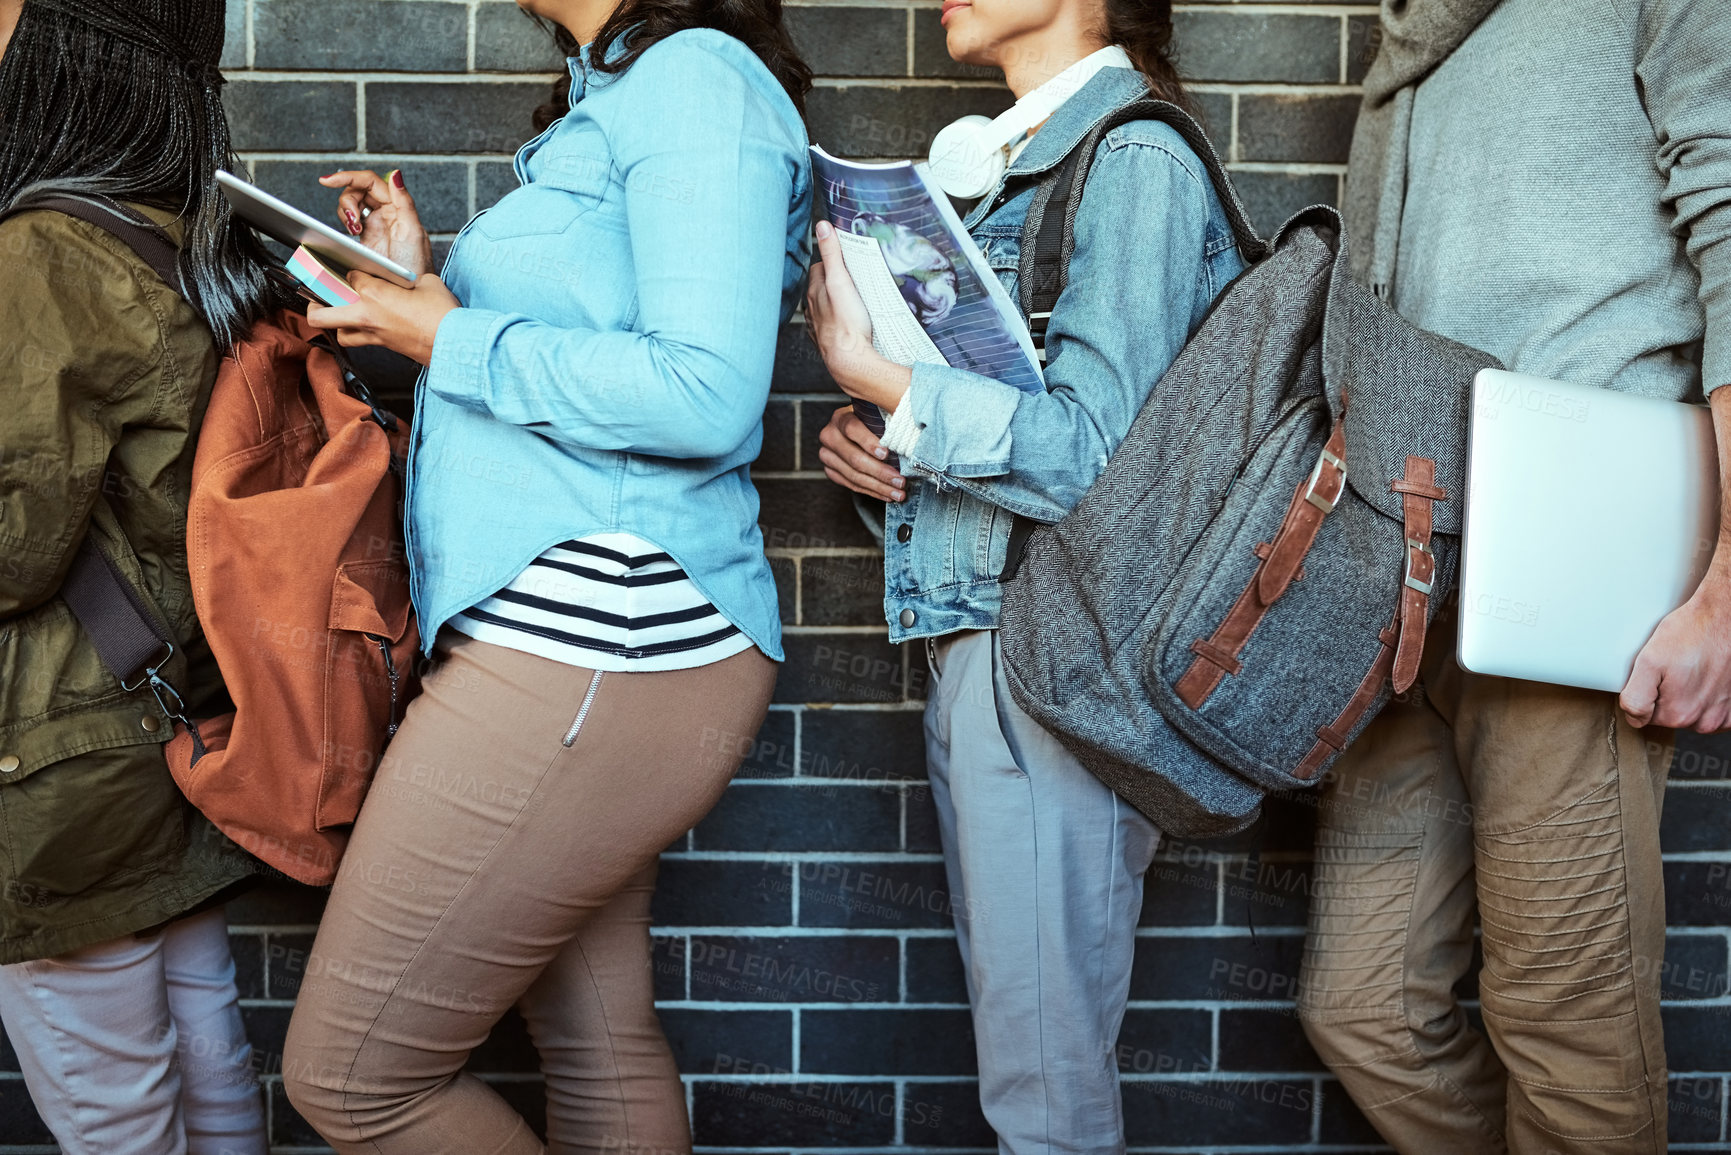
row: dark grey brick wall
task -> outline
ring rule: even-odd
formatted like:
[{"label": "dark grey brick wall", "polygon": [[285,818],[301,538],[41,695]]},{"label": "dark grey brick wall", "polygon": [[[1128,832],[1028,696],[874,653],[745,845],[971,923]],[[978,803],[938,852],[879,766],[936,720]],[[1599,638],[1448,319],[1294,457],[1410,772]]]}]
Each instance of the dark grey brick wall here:
[{"label": "dark grey brick wall", "polygon": [[[880,553],[843,494],[820,475],[814,435],[841,400],[796,322],[784,340],[756,478],[789,637],[775,705],[726,799],[664,860],[654,957],[664,1022],[685,1075],[700,1150],[769,1153],[992,1149],[975,1101],[973,1045],[923,760],[920,714],[925,672],[919,653],[883,640]],[[1120,1057],[1131,1146],[1138,1151],[1373,1151],[1378,1140],[1306,1045],[1291,1008],[1307,903],[1311,813],[1302,801],[1276,806],[1258,829],[1223,844],[1167,846],[1151,875]],[[238,144],[260,182],[306,206],[330,203],[313,178],[337,165],[402,168],[442,241],[512,184],[509,161],[557,63],[546,42],[507,0],[231,0],[227,93]],[[1178,16],[1181,57],[1215,137],[1264,229],[1307,203],[1337,200],[1373,4],[1221,2],[1182,4]],[[1664,823],[1672,935],[1664,972],[1675,1150],[1725,1149],[1731,1014],[1726,975],[1731,884],[1731,744],[1694,743],[1680,757]],[[1002,109],[1008,97],[990,75],[949,61],[933,2],[795,4],[787,21],[821,78],[809,104],[813,138],[835,151],[873,158],[920,154],[951,117]],[[319,891],[277,885],[229,907],[246,1013],[270,1100],[272,1136],[280,1151],[319,1150],[318,1140],[283,1099],[279,1078],[283,1034],[323,903]],[[519,1021],[506,1020],[470,1064],[538,1121],[536,1060]],[[49,1151],[8,1051],[0,1049],[0,1152]]]}]

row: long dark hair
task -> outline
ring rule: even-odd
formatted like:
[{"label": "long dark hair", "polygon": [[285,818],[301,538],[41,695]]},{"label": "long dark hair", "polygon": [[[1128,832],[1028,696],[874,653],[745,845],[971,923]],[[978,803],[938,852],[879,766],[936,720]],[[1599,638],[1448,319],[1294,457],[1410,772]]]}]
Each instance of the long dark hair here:
[{"label": "long dark hair", "polygon": [[[590,48],[590,66],[596,71],[611,74],[622,73],[654,43],[686,28],[710,27],[740,40],[759,57],[787,93],[803,119],[805,112],[805,94],[811,89],[812,72],[798,54],[782,23],[782,0],[623,0],[600,28]],[[555,83],[551,99],[534,111],[534,125],[539,132],[569,111],[570,76],[566,74]],[[537,18],[537,22],[551,33],[560,52],[567,57],[577,56],[580,46],[571,32]],[[627,49],[611,62],[605,58],[614,42],[623,39]]]},{"label": "long dark hair", "polygon": [[1193,112],[1194,107],[1185,89],[1173,58],[1172,40],[1174,35],[1171,0],[1105,0],[1105,34],[1108,41],[1122,47],[1148,82],[1151,95]]},{"label": "long dark hair", "polygon": [[251,231],[231,221],[230,208],[213,181],[216,169],[236,167],[218,88],[222,82],[218,67],[225,31],[225,0],[27,0],[13,37],[0,60],[0,210],[44,192],[100,194],[177,213],[186,226],[179,267],[191,301],[225,352],[285,296],[267,276],[269,255]]}]

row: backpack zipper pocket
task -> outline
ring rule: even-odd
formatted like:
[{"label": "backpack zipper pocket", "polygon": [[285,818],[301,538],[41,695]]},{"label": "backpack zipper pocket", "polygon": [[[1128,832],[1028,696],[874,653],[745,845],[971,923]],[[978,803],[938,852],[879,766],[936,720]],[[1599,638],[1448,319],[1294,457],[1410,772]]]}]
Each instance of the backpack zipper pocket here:
[{"label": "backpack zipper pocket", "polygon": [[562,745],[567,748],[572,747],[595,699],[604,671],[596,670],[593,674],[590,684],[578,711],[562,741]]}]

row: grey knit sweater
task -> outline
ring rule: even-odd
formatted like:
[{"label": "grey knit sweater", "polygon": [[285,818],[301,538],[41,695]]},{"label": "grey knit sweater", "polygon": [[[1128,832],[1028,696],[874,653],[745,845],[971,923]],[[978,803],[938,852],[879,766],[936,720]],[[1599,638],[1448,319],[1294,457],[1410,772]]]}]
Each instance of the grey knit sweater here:
[{"label": "grey knit sweater", "polygon": [[1392,301],[1414,323],[1489,352],[1519,371],[1668,399],[1699,399],[1702,391],[1731,383],[1731,0],[1505,0],[1416,91]]}]

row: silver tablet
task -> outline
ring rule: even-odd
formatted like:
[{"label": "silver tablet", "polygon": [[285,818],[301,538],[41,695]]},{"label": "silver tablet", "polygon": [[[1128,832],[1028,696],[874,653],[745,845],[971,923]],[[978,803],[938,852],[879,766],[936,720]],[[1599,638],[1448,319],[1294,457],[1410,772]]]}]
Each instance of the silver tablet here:
[{"label": "silver tablet", "polygon": [[268,236],[290,247],[304,246],[343,271],[358,270],[407,285],[415,283],[416,274],[267,192],[225,171],[217,171],[216,179],[237,215]]}]

